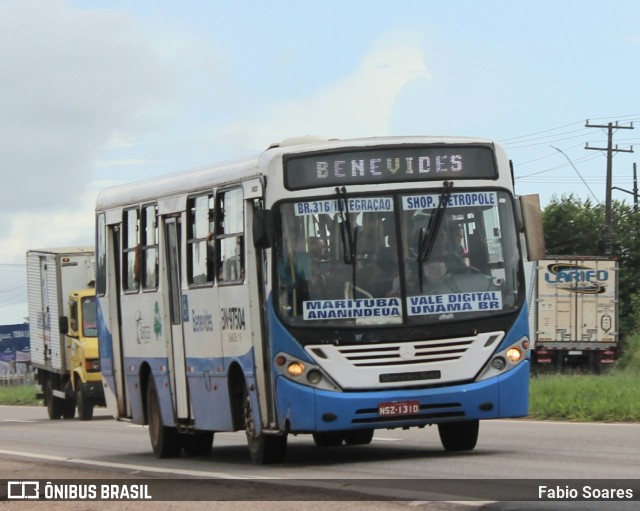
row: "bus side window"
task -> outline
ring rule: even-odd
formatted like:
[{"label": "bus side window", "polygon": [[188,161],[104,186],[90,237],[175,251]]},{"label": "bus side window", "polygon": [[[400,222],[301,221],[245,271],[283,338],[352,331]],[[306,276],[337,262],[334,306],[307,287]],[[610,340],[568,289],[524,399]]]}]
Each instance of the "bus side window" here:
[{"label": "bus side window", "polygon": [[142,231],[141,260],[143,267],[141,278],[142,282],[142,286],[144,290],[155,290],[158,286],[158,237],[157,206],[155,205],[142,207]]},{"label": "bus side window", "polygon": [[242,189],[237,188],[218,193],[216,203],[216,242],[218,281],[222,283],[240,282],[244,281],[244,207]]},{"label": "bus side window", "polygon": [[101,213],[97,216],[96,229],[96,294],[99,296],[104,296],[106,292],[107,281],[106,258],[106,227],[105,214]]},{"label": "bus side window", "polygon": [[213,198],[211,194],[189,198],[187,213],[188,217],[187,226],[188,231],[187,242],[188,282],[192,285],[211,284],[214,280],[214,263],[215,253],[214,249]]},{"label": "bus side window", "polygon": [[123,290],[126,292],[135,292],[139,290],[140,284],[141,248],[139,234],[139,213],[137,208],[125,210],[124,215],[123,250]]}]

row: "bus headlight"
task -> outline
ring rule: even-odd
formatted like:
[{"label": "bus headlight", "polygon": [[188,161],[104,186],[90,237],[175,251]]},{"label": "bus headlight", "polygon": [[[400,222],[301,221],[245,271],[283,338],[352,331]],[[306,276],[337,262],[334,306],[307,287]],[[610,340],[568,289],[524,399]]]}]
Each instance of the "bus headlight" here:
[{"label": "bus headlight", "polygon": [[524,337],[516,343],[494,354],[481,372],[476,381],[481,381],[504,373],[520,364],[524,360],[528,358],[530,343],[528,337]]},{"label": "bus headlight", "polygon": [[287,371],[293,378],[301,376],[304,373],[305,367],[303,363],[295,361],[297,362],[291,362],[287,367]]},{"label": "bus headlight", "polygon": [[517,347],[512,347],[507,350],[506,355],[507,359],[513,363],[516,363],[520,361],[522,357],[522,353],[520,349]]},{"label": "bus headlight", "polygon": [[340,391],[338,385],[330,378],[317,366],[306,361],[302,361],[295,357],[286,353],[280,352],[274,358],[274,369],[277,374],[302,385],[310,386],[316,388],[325,390]]}]

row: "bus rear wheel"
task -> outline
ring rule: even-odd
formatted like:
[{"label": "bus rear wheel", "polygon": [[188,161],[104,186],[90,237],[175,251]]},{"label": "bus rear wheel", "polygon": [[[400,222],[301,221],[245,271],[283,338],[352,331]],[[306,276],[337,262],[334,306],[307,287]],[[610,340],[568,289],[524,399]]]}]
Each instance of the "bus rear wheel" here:
[{"label": "bus rear wheel", "polygon": [[254,463],[263,464],[268,464],[281,463],[284,459],[286,453],[287,439],[287,434],[275,435],[267,435],[262,432],[257,432],[256,420],[249,392],[245,387],[243,402],[243,415],[248,446],[251,458]]},{"label": "bus rear wheel", "polygon": [[162,420],[157,392],[153,377],[150,374],[147,387],[147,415],[150,439],[154,454],[159,458],[170,458],[179,456],[181,451],[181,444],[177,428],[162,425]]},{"label": "bus rear wheel", "polygon": [[438,428],[441,442],[445,450],[449,452],[469,451],[474,449],[477,442],[479,431],[479,420],[473,420],[471,421],[455,422],[438,424]]}]

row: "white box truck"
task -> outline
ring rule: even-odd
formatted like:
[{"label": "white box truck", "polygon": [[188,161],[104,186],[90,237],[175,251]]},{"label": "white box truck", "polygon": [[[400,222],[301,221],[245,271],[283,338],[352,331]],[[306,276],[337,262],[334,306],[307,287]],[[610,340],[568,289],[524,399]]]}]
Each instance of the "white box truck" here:
[{"label": "white box truck", "polygon": [[45,405],[50,419],[73,418],[77,407],[79,417],[83,420],[92,419],[94,405],[104,405],[104,395],[101,378],[97,332],[97,315],[94,283],[94,247],[72,247],[30,250],[26,253],[27,265],[27,281],[32,365],[36,368],[37,382],[41,387]]},{"label": "white box truck", "polygon": [[537,261],[529,270],[528,289],[531,331],[533,338],[532,362],[534,366],[552,366],[559,370],[568,367],[582,367],[596,372],[615,361],[618,345],[618,261],[611,258],[580,256],[549,256],[544,260]]}]

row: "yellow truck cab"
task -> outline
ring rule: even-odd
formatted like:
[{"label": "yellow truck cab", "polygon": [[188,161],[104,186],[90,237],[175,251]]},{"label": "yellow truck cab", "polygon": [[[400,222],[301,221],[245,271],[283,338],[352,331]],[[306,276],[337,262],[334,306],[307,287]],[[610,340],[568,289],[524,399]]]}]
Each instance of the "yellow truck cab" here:
[{"label": "yellow truck cab", "polygon": [[61,318],[61,334],[66,334],[66,346],[70,377],[69,383],[76,402],[78,417],[82,420],[90,420],[93,415],[93,409],[96,404],[104,406],[104,397],[101,379],[98,341],[97,332],[97,314],[95,289],[72,290],[69,295],[68,308],[68,316]]}]

